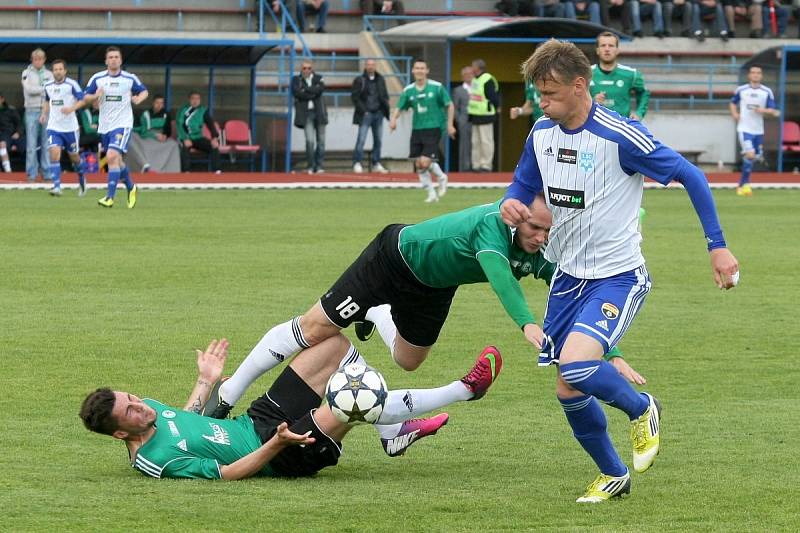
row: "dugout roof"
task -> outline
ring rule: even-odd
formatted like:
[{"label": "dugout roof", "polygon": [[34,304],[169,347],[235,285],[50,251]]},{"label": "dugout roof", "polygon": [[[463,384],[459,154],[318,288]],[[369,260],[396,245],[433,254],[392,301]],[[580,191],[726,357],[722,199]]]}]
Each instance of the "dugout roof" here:
[{"label": "dugout roof", "polygon": [[0,60],[7,62],[28,63],[32,48],[41,47],[46,51],[48,58],[62,57],[71,63],[104,63],[105,47],[115,45],[123,49],[123,63],[141,65],[202,66],[253,66],[271,49],[280,46],[294,47],[294,43],[291,39],[259,38],[252,33],[164,32],[134,32],[90,31],[73,32],[53,31],[1,31],[0,36]]}]

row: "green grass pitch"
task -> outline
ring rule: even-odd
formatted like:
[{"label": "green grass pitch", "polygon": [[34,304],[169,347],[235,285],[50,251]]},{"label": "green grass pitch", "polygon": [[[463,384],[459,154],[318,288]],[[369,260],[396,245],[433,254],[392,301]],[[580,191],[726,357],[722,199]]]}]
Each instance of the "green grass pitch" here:
[{"label": "green grass pitch", "polygon": [[[797,304],[800,300],[798,231],[800,192],[772,190],[742,200],[729,190],[715,193],[729,245],[741,263],[741,286],[724,294],[713,285],[701,229],[684,191],[647,191],[644,250],[654,289],[621,347],[664,405],[662,452],[651,471],[634,475],[630,498],[591,507],[573,503],[597,472],[574,440],[555,398],[553,369],[537,369],[534,355],[487,285],[462,288],[430,359],[414,374],[395,368],[378,338],[359,346],[369,362],[383,371],[391,388],[436,386],[461,377],[485,344],[497,344],[506,362],[498,383],[482,401],[451,406],[451,424],[398,459],[385,457],[372,427],[357,427],[348,437],[340,464],[311,479],[220,482],[152,480],[129,467],[123,443],[85,431],[77,415],[81,399],[92,388],[105,384],[182,406],[195,378],[194,349],[222,335],[231,339],[230,373],[270,326],[306,311],[385,223],[416,221],[478,203],[493,201],[502,190],[452,190],[440,204],[426,206],[419,190],[239,191],[142,191],[136,210],[98,208],[94,196],[51,198],[43,191],[0,191],[1,340],[0,530],[339,531],[797,531],[800,490]],[[607,407],[610,431],[624,459],[631,464],[625,415]],[[534,312],[541,317],[548,289],[540,281],[526,280],[523,284]],[[267,387],[276,373],[264,377],[247,393],[247,404]]]}]

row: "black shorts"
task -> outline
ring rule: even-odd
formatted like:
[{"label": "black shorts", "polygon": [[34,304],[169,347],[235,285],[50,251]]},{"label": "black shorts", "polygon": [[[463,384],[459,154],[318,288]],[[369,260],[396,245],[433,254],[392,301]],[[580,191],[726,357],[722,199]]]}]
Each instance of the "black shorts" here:
[{"label": "black shorts", "polygon": [[276,432],[278,426],[283,422],[287,422],[291,431],[298,434],[303,434],[309,431],[316,440],[313,444],[302,446],[289,446],[269,462],[269,466],[277,476],[292,477],[304,477],[313,475],[323,468],[337,464],[341,451],[341,443],[335,441],[318,428],[312,416],[313,411],[320,406],[321,399],[294,371],[291,367],[287,367],[275,381],[268,392],[253,402],[247,412],[254,422],[254,428],[263,443],[267,442]]},{"label": "black shorts", "polygon": [[438,159],[439,147],[441,136],[441,129],[437,128],[423,129],[412,130],[410,145],[410,149],[409,158],[417,158],[421,156],[427,157],[433,160]]},{"label": "black shorts", "polygon": [[367,309],[383,304],[390,304],[392,317],[400,335],[408,342],[417,346],[430,346],[434,344],[447,317],[457,287],[433,288],[422,284],[408,267],[398,247],[399,234],[404,225],[396,224],[388,226],[381,231],[324,295],[320,299],[321,306],[331,322],[343,329],[349,326],[352,322],[364,320]]}]

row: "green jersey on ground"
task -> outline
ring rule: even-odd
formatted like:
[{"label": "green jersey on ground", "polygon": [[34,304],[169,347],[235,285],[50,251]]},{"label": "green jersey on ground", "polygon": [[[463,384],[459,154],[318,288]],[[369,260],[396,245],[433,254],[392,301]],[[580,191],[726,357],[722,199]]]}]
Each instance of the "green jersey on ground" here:
[{"label": "green jersey on ground", "polygon": [[[259,448],[262,444],[254,428],[252,419],[245,414],[232,419],[216,419],[173,408],[152,399],[145,399],[144,403],[156,410],[155,432],[139,450],[133,460],[133,467],[144,474],[156,478],[188,478],[221,479],[221,466],[230,464]],[[260,475],[271,475],[272,471],[268,465],[261,470]]]},{"label": "green jersey on ground", "polygon": [[533,111],[531,117],[533,123],[545,114],[541,109],[540,105],[541,97],[533,82],[529,81],[526,81],[525,88],[525,100],[531,103]]},{"label": "green jersey on ground", "polygon": [[412,130],[439,128],[443,129],[447,127],[447,109],[451,102],[449,94],[439,82],[432,80],[427,80],[425,86],[420,90],[414,82],[405,87],[398,101],[397,107],[402,111],[413,108]]},{"label": "green jersey on ground", "polygon": [[625,117],[629,117],[631,113],[631,94],[635,95],[637,103],[636,113],[640,119],[643,119],[647,112],[650,92],[645,88],[643,76],[637,69],[619,64],[609,73],[601,69],[597,63],[592,68],[592,80],[590,84],[590,92],[592,97],[601,92],[605,92],[605,102],[601,104]]},{"label": "green jersey on ground", "polygon": [[421,283],[434,288],[451,287],[474,283],[489,282],[509,315],[520,327],[535,322],[518,281],[527,274],[549,282],[556,266],[545,260],[542,251],[530,255],[513,243],[514,231],[502,221],[499,209],[501,200],[493,203],[472,207],[461,211],[440,216],[402,229],[399,238],[400,251],[410,269]]}]

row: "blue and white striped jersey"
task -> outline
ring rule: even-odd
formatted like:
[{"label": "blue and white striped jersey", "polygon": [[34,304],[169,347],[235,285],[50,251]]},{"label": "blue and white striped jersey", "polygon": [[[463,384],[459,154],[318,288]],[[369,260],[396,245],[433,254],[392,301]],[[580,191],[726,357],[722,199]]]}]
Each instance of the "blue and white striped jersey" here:
[{"label": "blue and white striped jersey", "polygon": [[749,133],[755,135],[763,135],[764,131],[764,119],[763,115],[754,111],[758,108],[766,108],[775,109],[776,105],[772,91],[767,87],[763,85],[752,87],[749,83],[739,86],[736,90],[731,100],[732,103],[739,106],[740,116],[737,126],[737,132]]},{"label": "blue and white striped jersey", "polygon": [[65,107],[71,107],[83,98],[83,93],[79,84],[74,80],[67,77],[61,83],[53,81],[44,87],[46,101],[49,102],[49,113],[46,129],[61,132],[75,132],[79,127],[75,111],[68,114],[61,113],[61,110]]},{"label": "blue and white striped jersey", "polygon": [[679,175],[687,163],[684,158],[656,140],[640,122],[626,118],[598,104],[594,104],[584,125],[576,130],[568,130],[546,117],[539,118],[529,135],[506,198],[515,198],[529,205],[536,193],[542,191],[553,214],[553,223],[545,256],[549,261],[557,263],[561,270],[574,277],[584,279],[600,279],[635,269],[645,263],[640,248],[641,237],[637,228],[643,188],[643,174],[665,185]]},{"label": "blue and white striped jersey", "polygon": [[88,84],[85,93],[94,95],[100,88],[104,92],[100,102],[100,109],[98,132],[102,134],[116,129],[133,127],[133,115],[131,101],[131,96],[147,90],[136,75],[123,70],[115,75],[110,75],[106,69],[93,75]]}]

